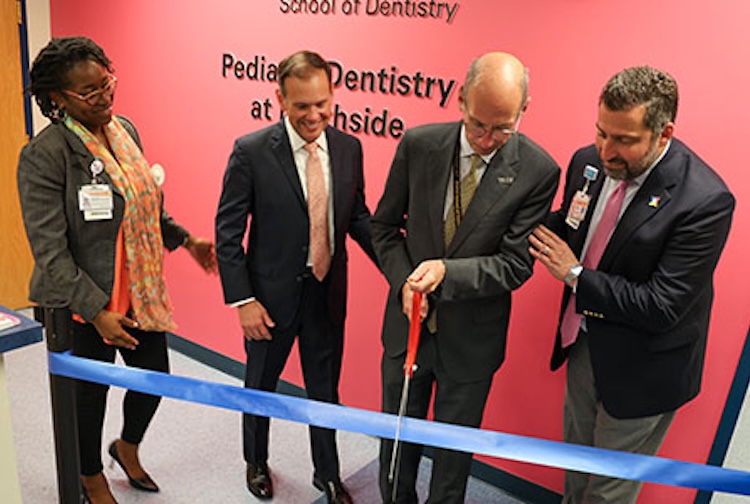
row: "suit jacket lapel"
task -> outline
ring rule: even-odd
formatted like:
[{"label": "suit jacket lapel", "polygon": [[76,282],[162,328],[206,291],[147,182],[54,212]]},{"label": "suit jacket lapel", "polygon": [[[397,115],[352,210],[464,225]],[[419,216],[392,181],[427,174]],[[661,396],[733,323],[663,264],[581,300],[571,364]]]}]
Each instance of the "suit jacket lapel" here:
[{"label": "suit jacket lapel", "polygon": [[515,181],[521,168],[518,155],[518,135],[514,135],[493,157],[487,167],[478,187],[447,251],[447,255],[451,255],[471,233],[484,216],[496,205],[502,202],[503,196]]},{"label": "suit jacket lapel", "polygon": [[[344,158],[344,153],[340,148],[340,144],[336,142],[329,133],[330,126],[325,131],[328,147],[328,151],[331,169],[330,191],[333,198],[333,207],[334,233],[337,234],[342,230],[347,228],[346,223],[338,221],[339,217],[337,209],[343,208],[345,195],[352,193],[349,187],[352,183],[351,176],[351,172],[346,165]],[[338,244],[338,236],[336,236],[336,241]]]},{"label": "suit jacket lapel", "polygon": [[454,123],[443,141],[428,153],[424,165],[428,171],[428,176],[433,182],[427,187],[428,195],[429,214],[430,216],[434,250],[438,251],[442,255],[445,248],[444,239],[444,213],[447,190],[453,165],[460,127],[460,123]]},{"label": "suit jacket lapel", "polygon": [[271,149],[279,164],[281,170],[292,187],[300,204],[306,209],[307,206],[302,189],[291,149],[291,145],[287,136],[283,121],[278,123],[276,130],[271,135]]},{"label": "suit jacket lapel", "polygon": [[668,157],[655,167],[639,189],[615,228],[600,261],[599,269],[606,269],[623,249],[633,233],[661,211],[669,204],[671,197],[669,190],[676,182],[676,175],[674,171],[675,164],[671,162],[673,153],[669,153]]},{"label": "suit jacket lapel", "polygon": [[[79,137],[72,131],[63,124],[57,125],[63,130],[66,141],[72,150],[79,159],[79,165],[85,172],[90,180],[94,176],[90,170],[91,164],[96,158],[88,149]],[[98,175],[99,180],[104,180],[111,188],[114,193],[123,196],[113,182],[108,172],[105,170]]]}]

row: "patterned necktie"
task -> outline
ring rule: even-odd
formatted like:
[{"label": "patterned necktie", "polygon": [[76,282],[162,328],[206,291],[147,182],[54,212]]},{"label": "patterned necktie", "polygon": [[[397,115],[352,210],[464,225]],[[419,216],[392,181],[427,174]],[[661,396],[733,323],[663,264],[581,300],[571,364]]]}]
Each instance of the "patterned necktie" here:
[{"label": "patterned necktie", "polygon": [[[592,269],[597,268],[610,237],[618,220],[629,181],[621,180],[608,199],[600,220],[595,230],[582,263],[585,268]],[[583,316],[575,312],[575,293],[571,293],[561,324],[561,339],[563,348],[570,346],[576,340]]]},{"label": "patterned necktie", "polygon": [[310,244],[309,251],[313,274],[317,280],[322,281],[330,268],[331,260],[328,218],[328,197],[324,180],[322,164],[317,152],[318,146],[314,141],[303,146],[309,154],[306,165],[307,192],[308,212],[310,224]]},{"label": "patterned necktie", "polygon": [[[471,164],[469,171],[460,181],[460,194],[461,210],[460,217],[463,217],[472,199],[477,187],[477,169],[485,163],[480,155],[474,153],[470,156]],[[455,234],[457,227],[455,207],[456,203],[455,198],[449,209],[444,225],[444,237],[446,249],[449,246]]]},{"label": "patterned necktie", "polygon": [[[470,156],[471,163],[469,171],[460,181],[460,194],[461,210],[460,217],[464,216],[476,190],[477,186],[477,169],[484,164],[484,160],[476,152]],[[449,209],[444,224],[444,235],[445,247],[448,248],[455,234],[457,226],[456,220],[456,203],[455,198]],[[430,333],[434,334],[437,329],[436,315],[437,311],[434,307],[427,321],[427,327]]]}]

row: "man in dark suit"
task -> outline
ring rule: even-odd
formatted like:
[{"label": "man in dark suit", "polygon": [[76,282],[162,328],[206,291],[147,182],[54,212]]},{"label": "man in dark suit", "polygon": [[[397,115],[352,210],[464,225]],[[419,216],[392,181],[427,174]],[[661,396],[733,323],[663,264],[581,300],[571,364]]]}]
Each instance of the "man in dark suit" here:
[{"label": "man in dark suit", "polygon": [[[424,321],[406,415],[425,418],[434,388],[434,418],[438,421],[479,427],[494,372],[503,363],[512,292],[532,275],[532,260],[527,248],[527,238],[536,225],[547,215],[558,184],[560,169],[547,153],[516,129],[529,101],[527,94],[528,73],[520,61],[508,53],[488,53],[471,64],[458,98],[464,120],[454,123],[426,125],[407,131],[397,149],[383,196],[373,217],[373,240],[380,264],[391,287],[384,318],[382,371],[384,412],[397,412],[404,378],[403,369],[413,291],[426,293],[419,315]],[[472,454],[435,449],[429,502],[463,502]],[[422,446],[402,445],[396,495],[396,502],[417,503],[415,483]],[[393,486],[388,477],[393,441],[385,440],[381,443],[380,482],[383,501],[391,502]]]},{"label": "man in dark suit", "polygon": [[[297,336],[307,395],[313,399],[337,404],[342,354],[347,284],[347,254],[345,239],[348,233],[371,258],[375,258],[371,243],[369,211],[365,203],[361,142],[328,126],[332,108],[332,88],[330,67],[318,54],[302,50],[279,63],[277,99],[286,116],[280,123],[237,139],[227,167],[216,220],[217,254],[226,303],[237,308],[244,336],[247,359],[245,386],[273,392]],[[273,486],[267,463],[269,418],[243,415],[244,457],[247,463],[247,485],[250,492],[260,499],[272,498]],[[326,492],[329,502],[344,503],[352,502],[341,482],[334,430],[310,427],[315,487]],[[251,215],[247,249],[242,247]]]},{"label": "man in dark suit", "polygon": [[[712,276],[730,228],[734,198],[717,174],[673,134],[678,100],[677,84],[669,74],[646,66],[622,70],[605,85],[599,100],[596,143],[577,151],[570,162],[562,207],[550,216],[548,227],[540,226],[530,238],[530,252],[547,267],[554,277],[566,283],[552,363],[553,370],[568,360],[564,418],[564,437],[567,442],[646,454],[655,454],[665,436],[676,409],[699,394],[713,292]],[[635,502],[642,483],[571,472],[565,478],[565,503]]]}]

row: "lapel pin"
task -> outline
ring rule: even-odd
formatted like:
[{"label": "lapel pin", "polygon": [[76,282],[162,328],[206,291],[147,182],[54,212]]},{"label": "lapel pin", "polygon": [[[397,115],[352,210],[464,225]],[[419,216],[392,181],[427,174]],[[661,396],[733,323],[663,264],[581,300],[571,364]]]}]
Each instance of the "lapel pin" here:
[{"label": "lapel pin", "polygon": [[509,185],[513,183],[514,181],[514,177],[507,176],[501,176],[497,178],[498,182],[499,183],[505,185]]},{"label": "lapel pin", "polygon": [[659,196],[655,196],[651,195],[648,204],[648,206],[655,208],[659,206],[660,201],[660,197]]}]

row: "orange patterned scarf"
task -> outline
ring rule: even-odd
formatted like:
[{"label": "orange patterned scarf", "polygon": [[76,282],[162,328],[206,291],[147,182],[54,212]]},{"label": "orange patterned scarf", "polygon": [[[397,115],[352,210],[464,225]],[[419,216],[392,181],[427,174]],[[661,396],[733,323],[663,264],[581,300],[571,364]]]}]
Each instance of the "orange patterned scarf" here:
[{"label": "orange patterned scarf", "polygon": [[122,228],[133,315],[142,330],[160,331],[175,330],[176,326],[172,319],[172,306],[167,290],[163,272],[163,261],[164,253],[160,221],[162,197],[161,190],[153,180],[147,161],[127,131],[115,116],[104,128],[111,151],[80,123],[67,115],[65,125],[79,137],[93,156],[101,160],[113,182],[115,190],[124,197],[125,207]]}]

